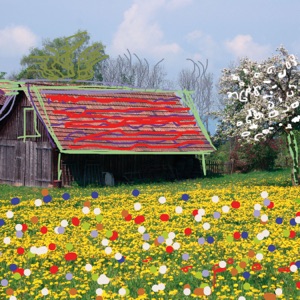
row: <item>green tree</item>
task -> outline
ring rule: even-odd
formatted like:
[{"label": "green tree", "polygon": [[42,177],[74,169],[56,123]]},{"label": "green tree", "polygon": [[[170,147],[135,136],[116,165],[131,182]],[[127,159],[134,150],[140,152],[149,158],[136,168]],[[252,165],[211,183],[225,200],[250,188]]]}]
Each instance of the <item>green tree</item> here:
[{"label": "green tree", "polygon": [[6,72],[0,72],[0,80],[3,79],[5,79]]},{"label": "green tree", "polygon": [[293,163],[292,168],[292,181],[293,185],[299,185],[299,158],[297,140],[294,132],[299,130],[300,118],[299,93],[300,73],[299,67],[300,63],[294,55],[290,55],[285,48],[281,47],[278,50],[278,55],[271,57],[260,63],[247,59],[242,59],[239,65],[231,69],[224,69],[220,82],[220,93],[227,96],[225,108],[219,115],[222,121],[219,127],[219,133],[221,130],[224,136],[239,137],[242,142],[252,144],[271,139],[279,135],[285,135],[290,155]]},{"label": "green tree", "polygon": [[46,79],[53,80],[64,79],[87,80],[102,80],[101,74],[96,71],[103,60],[109,57],[104,52],[105,48],[101,42],[95,42],[90,45],[90,35],[85,31],[78,31],[75,35],[68,37],[62,37],[51,40],[44,40],[42,48],[33,48],[28,55],[24,56],[21,61],[21,65],[23,68],[19,74],[15,75],[15,79]]}]

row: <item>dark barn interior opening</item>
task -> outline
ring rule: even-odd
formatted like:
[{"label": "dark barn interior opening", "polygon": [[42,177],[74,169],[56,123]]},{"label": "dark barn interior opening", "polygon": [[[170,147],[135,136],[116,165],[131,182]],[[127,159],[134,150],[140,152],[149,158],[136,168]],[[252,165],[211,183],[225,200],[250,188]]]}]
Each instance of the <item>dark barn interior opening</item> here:
[{"label": "dark barn interior opening", "polygon": [[63,186],[69,186],[75,184],[83,186],[98,184],[104,185],[104,176],[107,171],[112,174],[116,183],[121,183],[132,182],[136,180],[149,180],[153,181],[166,180],[178,180],[192,178],[202,175],[201,162],[193,155],[71,155],[62,155],[62,181]]}]

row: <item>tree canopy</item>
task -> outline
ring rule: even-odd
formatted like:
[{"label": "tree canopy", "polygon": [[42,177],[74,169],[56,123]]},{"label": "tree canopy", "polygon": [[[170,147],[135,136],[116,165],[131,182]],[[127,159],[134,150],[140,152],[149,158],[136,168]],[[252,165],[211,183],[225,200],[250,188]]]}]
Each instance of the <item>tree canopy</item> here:
[{"label": "tree canopy", "polygon": [[292,178],[294,184],[298,184],[299,169],[298,164],[298,148],[296,139],[292,130],[298,129],[300,120],[299,93],[299,81],[300,77],[299,66],[299,61],[294,55],[290,55],[284,47],[277,48],[278,54],[260,63],[245,58],[240,61],[239,65],[231,69],[224,69],[220,81],[220,93],[227,96],[225,108],[219,115],[222,119],[219,129],[224,135],[231,136],[239,136],[242,141],[250,143],[255,143],[262,140],[266,140],[280,134],[285,134],[287,138],[287,142],[291,156],[293,160]]},{"label": "tree canopy", "polygon": [[22,71],[15,76],[17,80],[24,78],[29,79],[47,79],[51,80],[64,79],[89,80],[102,80],[101,74],[98,73],[95,79],[95,70],[101,61],[109,57],[104,52],[105,46],[100,42],[95,42],[89,45],[90,37],[86,31],[78,31],[74,36],[56,38],[53,40],[44,40],[42,48],[35,48],[31,49],[29,54],[23,57],[21,61]]}]

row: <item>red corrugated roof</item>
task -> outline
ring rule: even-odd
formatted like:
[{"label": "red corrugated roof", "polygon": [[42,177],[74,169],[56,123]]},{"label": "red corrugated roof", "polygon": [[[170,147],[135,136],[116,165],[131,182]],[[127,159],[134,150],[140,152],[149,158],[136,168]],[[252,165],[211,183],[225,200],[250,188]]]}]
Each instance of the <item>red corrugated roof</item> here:
[{"label": "red corrugated roof", "polygon": [[199,128],[193,115],[189,113],[190,109],[183,106],[179,98],[173,93],[146,92],[136,91],[108,91],[91,89],[86,91],[62,90],[46,90],[45,88],[39,91],[40,101],[36,92],[32,90],[30,94],[38,112],[50,131],[54,134],[63,150],[70,150],[121,151],[148,152],[166,152],[213,151],[214,149]]}]

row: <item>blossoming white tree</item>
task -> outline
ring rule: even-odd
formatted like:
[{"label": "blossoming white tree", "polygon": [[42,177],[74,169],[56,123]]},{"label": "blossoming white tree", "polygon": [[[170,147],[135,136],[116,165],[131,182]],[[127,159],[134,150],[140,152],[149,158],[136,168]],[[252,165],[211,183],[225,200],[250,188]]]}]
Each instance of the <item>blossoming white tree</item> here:
[{"label": "blossoming white tree", "polygon": [[293,185],[299,185],[299,163],[297,141],[293,129],[299,129],[300,116],[299,97],[299,80],[300,76],[299,67],[299,61],[294,55],[290,55],[284,47],[277,48],[278,54],[260,63],[245,58],[241,60],[238,66],[231,69],[224,69],[220,81],[220,93],[227,95],[225,110],[218,114],[222,119],[219,129],[227,136],[239,136],[243,142],[253,143],[272,138],[276,135],[281,134],[285,134],[287,139],[287,143],[293,163],[292,172],[292,181]]}]

